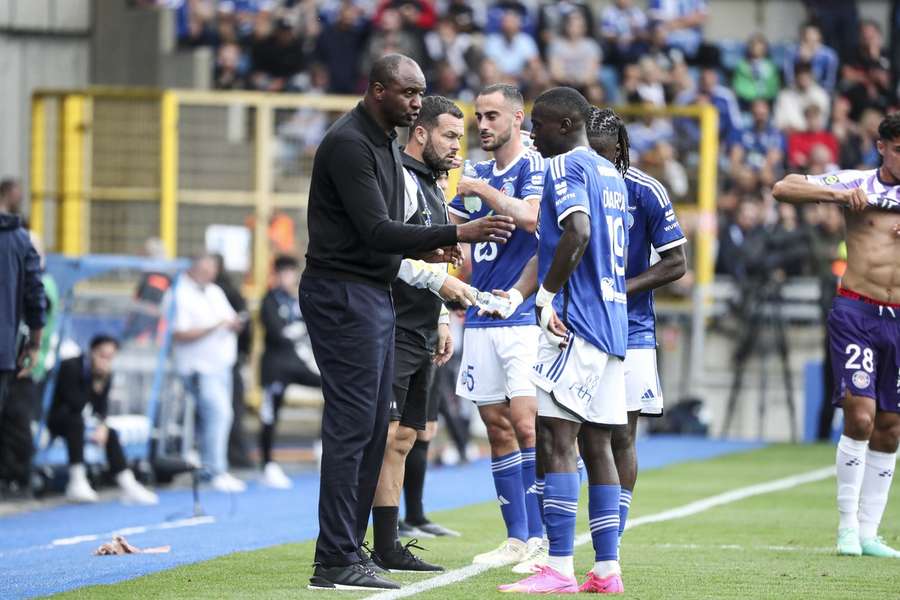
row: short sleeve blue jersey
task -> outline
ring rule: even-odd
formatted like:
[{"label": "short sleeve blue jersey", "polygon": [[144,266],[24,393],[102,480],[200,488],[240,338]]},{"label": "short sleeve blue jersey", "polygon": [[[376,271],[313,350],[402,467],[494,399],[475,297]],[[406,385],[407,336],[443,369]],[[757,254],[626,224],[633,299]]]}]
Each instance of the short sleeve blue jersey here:
[{"label": "short sleeve blue jersey", "polygon": [[[495,289],[508,290],[515,284],[529,260],[534,256],[537,248],[537,236],[518,227],[506,244],[500,245],[489,241],[472,245],[472,269],[471,284],[479,290],[490,291]],[[494,159],[474,164],[477,176],[508,196],[522,201],[534,197],[540,198],[543,191],[545,161],[536,151],[526,150],[503,170],[497,170]],[[466,327],[486,327],[534,325],[534,296],[530,296],[521,304],[516,313],[504,321],[487,316],[479,316],[477,307],[471,307],[466,314]],[[458,195],[449,205],[449,212],[464,219],[475,219],[493,214],[493,210],[479,198],[464,199]]]},{"label": "short sleeve blue jersey", "polygon": [[627,239],[627,190],[623,178],[609,161],[583,146],[551,159],[545,179],[539,222],[538,279],[543,282],[549,270],[563,231],[562,224],[567,217],[578,210],[590,216],[591,236],[587,249],[564,287],[554,300],[554,309],[570,330],[602,351],[618,357],[625,357],[628,330],[625,270]]},{"label": "short sleeve blue jersey", "polygon": [[[626,278],[631,278],[645,272],[658,258],[659,254],[686,242],[666,190],[660,182],[636,168],[632,167],[626,172],[625,181],[628,192],[628,215],[627,220],[629,239]],[[629,336],[627,348],[656,348],[656,342],[653,291],[647,291],[628,295]]]}]

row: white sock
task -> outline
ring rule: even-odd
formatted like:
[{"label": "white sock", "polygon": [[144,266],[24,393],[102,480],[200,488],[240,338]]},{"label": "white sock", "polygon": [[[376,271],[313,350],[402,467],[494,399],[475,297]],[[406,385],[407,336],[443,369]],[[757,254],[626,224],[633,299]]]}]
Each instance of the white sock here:
[{"label": "white sock", "polygon": [[69,465],[69,476],[71,480],[78,479],[82,479],[86,480],[86,466],[82,463],[77,463]]},{"label": "white sock", "polygon": [[866,455],[865,474],[862,480],[859,509],[860,539],[867,539],[875,537],[886,505],[896,463],[896,453],[888,453],[880,452],[869,449]]},{"label": "white sock", "polygon": [[551,556],[548,557],[548,566],[565,576],[570,578],[574,578],[574,559],[573,555],[565,556]]},{"label": "white sock", "polygon": [[839,529],[849,528],[858,529],[859,525],[858,515],[860,494],[865,471],[866,453],[868,442],[855,440],[842,434],[837,447],[836,460],[837,490],[837,502],[839,514]]},{"label": "white sock", "polygon": [[594,564],[593,571],[594,575],[602,579],[615,574],[620,575],[621,571],[620,566],[618,561],[596,561]]},{"label": "white sock", "polygon": [[134,486],[137,482],[134,476],[132,471],[129,469],[125,469],[116,475],[116,481],[120,488],[125,489]]}]

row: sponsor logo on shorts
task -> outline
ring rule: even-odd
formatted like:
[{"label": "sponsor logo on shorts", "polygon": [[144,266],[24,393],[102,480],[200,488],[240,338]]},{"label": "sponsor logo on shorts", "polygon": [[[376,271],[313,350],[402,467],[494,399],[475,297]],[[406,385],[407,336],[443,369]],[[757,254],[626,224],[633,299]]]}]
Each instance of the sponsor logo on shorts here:
[{"label": "sponsor logo on shorts", "polygon": [[869,387],[871,379],[869,374],[864,371],[856,371],[852,376],[851,380],[854,386],[859,389],[864,389]]},{"label": "sponsor logo on shorts", "polygon": [[593,393],[600,381],[599,376],[591,374],[585,382],[575,382],[570,385],[569,390],[571,391],[575,391],[580,399],[583,400],[591,401],[593,397]]}]

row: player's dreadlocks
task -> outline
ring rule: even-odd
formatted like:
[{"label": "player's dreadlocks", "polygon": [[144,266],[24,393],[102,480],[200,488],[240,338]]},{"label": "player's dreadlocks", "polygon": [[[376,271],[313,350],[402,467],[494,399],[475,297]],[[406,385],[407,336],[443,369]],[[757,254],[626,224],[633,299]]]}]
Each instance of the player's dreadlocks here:
[{"label": "player's dreadlocks", "polygon": [[627,130],[625,123],[612,109],[592,107],[586,128],[588,137],[598,140],[603,147],[608,149],[611,155],[614,149],[615,157],[613,161],[618,171],[624,176],[630,165],[629,156],[629,142]]}]

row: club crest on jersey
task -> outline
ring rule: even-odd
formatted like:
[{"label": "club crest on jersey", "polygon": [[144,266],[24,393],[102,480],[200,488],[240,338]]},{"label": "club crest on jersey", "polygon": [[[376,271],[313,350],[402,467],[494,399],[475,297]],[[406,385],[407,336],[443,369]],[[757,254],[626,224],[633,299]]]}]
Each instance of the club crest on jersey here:
[{"label": "club crest on jersey", "polygon": [[859,389],[863,389],[867,388],[870,384],[870,378],[869,374],[864,371],[856,371],[852,376],[851,380],[854,386]]},{"label": "club crest on jersey", "polygon": [[514,197],[514,184],[510,181],[504,181],[501,186],[501,191],[506,195],[510,197]]}]

